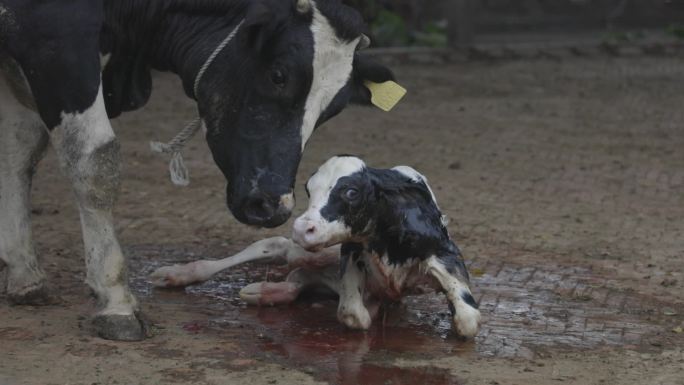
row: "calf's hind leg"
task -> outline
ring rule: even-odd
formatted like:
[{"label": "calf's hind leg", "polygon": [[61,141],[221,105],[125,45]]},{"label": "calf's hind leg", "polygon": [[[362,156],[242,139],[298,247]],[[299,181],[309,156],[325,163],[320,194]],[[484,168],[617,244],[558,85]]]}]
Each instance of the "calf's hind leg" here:
[{"label": "calf's hind leg", "polygon": [[338,273],[338,266],[331,265],[324,268],[311,270],[301,267],[294,270],[289,274],[285,282],[261,282],[253,283],[244,287],[240,292],[240,297],[249,304],[254,305],[267,305],[271,306],[288,304],[295,301],[301,292],[310,287],[326,287],[337,293],[339,292],[339,286],[337,277]]},{"label": "calf's hind leg", "polygon": [[16,304],[42,305],[52,302],[45,285],[45,274],[39,265],[33,245],[30,218],[30,195],[32,176],[36,165],[42,156],[48,142],[47,132],[38,115],[20,104],[13,95],[2,72],[0,72],[0,258],[8,268],[7,283],[7,292],[9,301]]}]

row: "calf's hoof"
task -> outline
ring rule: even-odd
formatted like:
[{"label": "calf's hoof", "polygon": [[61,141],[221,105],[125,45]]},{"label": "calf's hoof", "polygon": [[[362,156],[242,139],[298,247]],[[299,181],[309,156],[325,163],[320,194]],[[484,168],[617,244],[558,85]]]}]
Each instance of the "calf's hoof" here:
[{"label": "calf's hoof", "polygon": [[340,310],[337,315],[339,321],[351,329],[360,330],[366,330],[370,328],[371,322],[371,317],[367,309],[362,308],[351,311]]},{"label": "calf's hoof", "polygon": [[453,322],[457,333],[462,337],[471,338],[476,336],[479,330],[481,317],[479,310],[467,305],[465,306],[459,306],[456,313],[453,318]]},{"label": "calf's hoof", "polygon": [[8,290],[8,300],[10,304],[15,305],[45,306],[58,304],[61,302],[60,298],[52,294],[44,284],[42,284],[23,290],[19,292],[15,292]]},{"label": "calf's hoof", "polygon": [[239,294],[242,300],[251,305],[261,305],[274,306],[284,304],[288,304],[295,301],[299,293],[300,288],[298,284],[291,282],[261,282],[250,284],[244,287]]},{"label": "calf's hoof", "polygon": [[157,287],[167,288],[188,286],[188,285],[203,281],[197,276],[196,268],[197,264],[195,262],[184,265],[177,265],[160,267],[149,275],[149,279],[152,284]]},{"label": "calf's hoof", "polygon": [[139,312],[127,315],[113,314],[101,314],[94,317],[92,322],[98,336],[104,339],[122,341],[139,341],[144,339],[150,337],[147,323]]}]

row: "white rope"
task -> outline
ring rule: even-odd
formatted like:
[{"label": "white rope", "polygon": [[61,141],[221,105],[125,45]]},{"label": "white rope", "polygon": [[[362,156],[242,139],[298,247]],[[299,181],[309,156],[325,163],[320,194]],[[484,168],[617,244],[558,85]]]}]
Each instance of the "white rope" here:
[{"label": "white rope", "polygon": [[[172,155],[169,166],[170,179],[174,185],[185,186],[189,185],[189,173],[183,159],[181,152],[187,142],[193,138],[195,134],[199,131],[203,124],[201,118],[198,117],[188,124],[167,143],[152,141],[150,143],[151,151],[157,153],[170,154]],[[224,40],[218,45],[207,59],[200,69],[195,79],[193,86],[193,95],[197,101],[200,81],[206,71],[211,65],[220,52],[227,46],[237,33],[244,22],[244,18],[238,24]]]}]

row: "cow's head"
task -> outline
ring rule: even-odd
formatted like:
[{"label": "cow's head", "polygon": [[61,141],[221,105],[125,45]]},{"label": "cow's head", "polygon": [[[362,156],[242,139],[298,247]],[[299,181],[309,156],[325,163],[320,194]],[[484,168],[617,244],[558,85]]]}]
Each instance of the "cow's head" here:
[{"label": "cow's head", "polygon": [[296,173],[305,144],[316,127],[337,114],[349,103],[370,103],[370,93],[363,85],[364,81],[384,82],[393,78],[390,71],[358,55],[356,51],[368,44],[362,19],[356,11],[335,0],[254,0],[247,3],[243,23],[234,40],[216,59],[204,75],[197,97],[201,115],[207,127],[207,140],[215,160],[227,179],[227,203],[234,216],[243,223],[268,227],[278,226],[288,219],[294,204],[293,189]]}]

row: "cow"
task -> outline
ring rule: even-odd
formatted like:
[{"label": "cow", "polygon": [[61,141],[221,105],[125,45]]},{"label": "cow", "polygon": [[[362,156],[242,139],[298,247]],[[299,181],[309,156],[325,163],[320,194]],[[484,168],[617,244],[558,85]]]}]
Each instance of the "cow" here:
[{"label": "cow", "polygon": [[349,103],[370,104],[371,94],[363,84],[367,81],[381,83],[394,78],[390,70],[357,53],[369,43],[360,14],[336,0],[0,0],[0,258],[7,269],[7,298],[14,304],[43,304],[51,300],[32,242],[30,219],[30,190],[32,175],[48,144],[54,148],[64,173],[70,179],[80,210],[88,282],[98,301],[98,310],[92,320],[99,337],[115,340],[141,340],[147,332],[136,299],[127,285],[126,263],[113,227],[112,211],[120,188],[120,149],[109,119],[146,104],[152,89],[151,70],[170,71],[180,76],[185,94],[195,100],[208,145],[214,159],[227,180],[226,195],[227,206],[238,221],[254,226],[275,227],[287,221],[294,205],[293,187],[302,152],[314,129],[340,112]]},{"label": "cow", "polygon": [[324,163],[307,181],[306,190],[310,198],[308,209],[294,222],[292,239],[276,237],[258,241],[234,256],[219,260],[196,261],[188,264],[161,267],[150,275],[151,282],[158,287],[182,286],[206,280],[221,271],[246,262],[267,259],[285,260],[291,270],[285,282],[259,282],[248,285],[241,290],[240,295],[248,304],[271,305],[290,303],[304,290],[323,286],[339,294],[338,320],[351,329],[368,330],[382,302],[397,302],[405,295],[422,293],[430,289],[445,292],[456,332],[463,337],[474,337],[479,330],[480,313],[469,287],[469,275],[458,247],[449,236],[446,223],[426,178],[410,166],[399,166],[389,169],[369,168],[360,158],[352,156],[336,156]]}]

